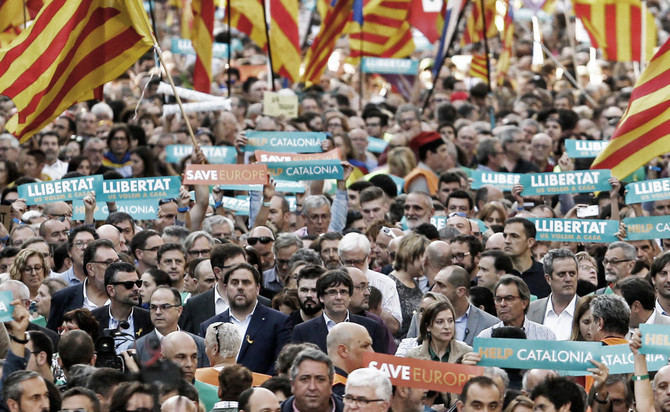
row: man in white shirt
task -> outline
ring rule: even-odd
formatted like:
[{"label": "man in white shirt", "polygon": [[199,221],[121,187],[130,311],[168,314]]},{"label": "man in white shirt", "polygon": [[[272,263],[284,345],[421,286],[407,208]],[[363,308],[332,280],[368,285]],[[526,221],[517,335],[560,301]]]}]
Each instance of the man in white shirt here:
[{"label": "man in white shirt", "polygon": [[577,302],[577,282],[578,264],[576,258],[572,252],[566,249],[552,249],[545,255],[543,262],[545,278],[551,289],[551,293],[548,297],[537,300],[530,304],[527,316],[530,320],[547,326],[555,333],[557,340],[569,340],[572,330],[572,325]]},{"label": "man in white shirt", "polygon": [[57,180],[67,173],[68,163],[61,161],[58,157],[60,151],[59,136],[54,132],[46,132],[39,138],[40,149],[45,155],[46,162],[42,170],[42,174],[48,175],[53,180]]},{"label": "man in white shirt", "polygon": [[670,325],[670,317],[664,315],[655,309],[655,296],[654,291],[649,282],[644,279],[635,277],[629,277],[615,284],[614,291],[625,299],[629,306],[631,311],[629,323],[630,330],[626,337],[628,341],[636,328],[641,324]]}]

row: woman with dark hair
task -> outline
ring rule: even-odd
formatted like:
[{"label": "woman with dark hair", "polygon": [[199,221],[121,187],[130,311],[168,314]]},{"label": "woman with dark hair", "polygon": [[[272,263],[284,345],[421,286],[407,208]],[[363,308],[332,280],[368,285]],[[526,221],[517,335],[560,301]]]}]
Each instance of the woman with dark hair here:
[{"label": "woman with dark hair", "polygon": [[99,336],[99,323],[88,308],[77,308],[64,314],[62,325],[58,329],[58,331],[62,336],[73,330],[81,330],[90,335],[94,342],[96,342]]},{"label": "woman with dark hair", "polygon": [[150,385],[136,382],[126,382],[119,384],[114,393],[111,400],[109,410],[111,412],[141,411],[154,411],[154,405],[155,392]]},{"label": "woman with dark hair", "polygon": [[0,160],[0,190],[4,190],[8,185],[15,181],[18,177],[18,170],[14,162],[4,160]]},{"label": "woman with dark hair", "polygon": [[103,165],[114,169],[118,172],[125,178],[131,177],[132,173],[130,154],[131,141],[130,132],[126,125],[115,125],[110,131],[107,138],[107,144],[109,151],[104,156],[103,161]]},{"label": "woman with dark hair", "polygon": [[146,146],[141,146],[132,150],[130,156],[132,173],[132,177],[134,178],[157,177],[158,175],[155,168],[156,160],[152,151]]},{"label": "woman with dark hair", "polygon": [[164,271],[157,268],[152,268],[144,273],[141,277],[142,285],[139,290],[142,302],[142,307],[148,309],[151,295],[157,287],[163,285],[171,287],[171,280],[168,274]]},{"label": "woman with dark hair", "polygon": [[77,156],[70,160],[68,167],[67,172],[78,172],[85,176],[90,175],[91,169],[91,164],[89,159],[85,156]]}]

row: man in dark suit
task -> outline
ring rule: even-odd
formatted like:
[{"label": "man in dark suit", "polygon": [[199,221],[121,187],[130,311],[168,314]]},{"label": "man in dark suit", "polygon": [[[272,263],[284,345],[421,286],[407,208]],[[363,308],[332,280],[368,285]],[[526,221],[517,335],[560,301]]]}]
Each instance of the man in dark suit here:
[{"label": "man in dark suit", "polygon": [[440,293],[446,296],[454,307],[455,315],[455,338],[471,346],[474,339],[481,331],[498,323],[499,319],[487,313],[472,305],[469,300],[471,280],[470,275],[466,270],[459,266],[453,265],[441,270],[435,277],[434,281],[433,292]]},{"label": "man in dark suit", "polygon": [[[161,353],[160,348],[160,343],[162,339],[170,333],[179,330],[177,323],[183,309],[180,292],[175,288],[171,288],[167,286],[159,286],[152,294],[150,298],[149,310],[151,319],[154,329],[149,333],[136,340],[135,345],[137,356],[142,363],[146,363],[154,357],[159,358]],[[195,340],[198,350],[198,368],[210,366],[205,350],[205,346],[204,339],[196,335],[188,333]]]},{"label": "man in dark suit", "polygon": [[327,272],[316,281],[317,296],[323,307],[323,314],[316,318],[298,325],[294,327],[291,339],[294,343],[308,342],[316,344],[322,351],[327,353],[327,335],[336,324],[347,321],[359,324],[366,328],[372,340],[372,348],[379,353],[386,353],[387,346],[381,325],[373,320],[360,316],[349,314],[349,306],[354,288],[353,281],[345,269],[335,269]]},{"label": "man in dark suit", "polygon": [[266,307],[258,302],[261,280],[260,274],[256,268],[246,263],[238,263],[229,268],[222,277],[227,299],[230,305],[228,310],[207,320],[200,325],[200,336],[204,338],[208,326],[215,322],[228,322],[236,325],[243,340],[237,359],[238,363],[257,373],[273,374],[275,361],[281,349],[289,340],[290,335],[288,317],[280,312]]},{"label": "man in dark suit", "polygon": [[140,299],[139,289],[141,282],[133,264],[125,262],[118,262],[110,265],[105,271],[104,284],[111,301],[109,305],[103,306],[92,311],[93,316],[98,320],[101,337],[104,329],[115,329],[123,335],[115,337],[116,351],[120,353],[128,349],[134,345],[136,339],[149,333],[153,328],[150,317],[149,312],[139,307]]}]

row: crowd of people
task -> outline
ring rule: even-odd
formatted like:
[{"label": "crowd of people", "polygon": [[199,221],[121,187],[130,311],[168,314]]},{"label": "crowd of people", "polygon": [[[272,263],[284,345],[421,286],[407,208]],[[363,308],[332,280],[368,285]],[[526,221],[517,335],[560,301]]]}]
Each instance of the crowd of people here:
[{"label": "crowd of people", "polygon": [[[531,67],[529,39],[520,33],[516,62],[494,94],[448,62],[428,87],[430,64],[422,64],[411,93],[397,93],[379,75],[367,75],[361,97],[357,93],[358,78],[344,67],[325,73],[318,85],[295,84],[288,92],[299,96],[299,116],[292,118],[266,116],[262,97],[274,86],[264,73],[252,75],[242,67],[265,61],[261,50],[246,40],[230,68],[215,64],[212,95],[230,94],[231,109],[163,116],[163,105],[175,103],[172,96],[157,94],[160,72],[149,52],[125,75],[105,86],[105,100],[77,104],[24,144],[3,129],[15,110],[11,100],[0,97],[0,200],[6,219],[0,227],[0,291],[10,296],[12,321],[0,323],[1,392],[0,411],[219,411],[272,412],[377,411],[411,412],[452,410],[467,411],[670,411],[670,366],[648,372],[638,328],[641,324],[670,325],[670,239],[628,241],[622,228],[615,243],[541,241],[532,218],[576,219],[587,206],[597,206],[597,219],[620,221],[628,217],[670,215],[670,199],[638,204],[624,203],[627,180],[610,179],[611,191],[524,197],[524,187],[484,184],[474,190],[471,171],[519,174],[586,170],[593,159],[572,159],[566,152],[565,140],[608,140],[624,112],[634,83],[629,65],[600,63],[601,81],[591,84],[578,75],[579,90],[560,78],[553,64]],[[257,161],[245,151],[246,131],[324,132],[323,151],[339,148],[344,173],[339,179],[303,181],[299,193],[285,192],[272,180],[259,191],[224,190],[216,186],[181,186],[178,197],[156,200],[157,214],[153,219],[140,219],[88,192],[79,211],[71,200],[37,204],[18,195],[20,185],[101,174],[105,180],[179,176],[188,164],[205,163],[202,146],[226,146],[237,152],[237,164]],[[395,383],[362,360],[366,352],[455,364],[478,365],[482,356],[473,349],[475,337],[563,341],[589,341],[629,346],[634,358],[633,374],[610,374],[607,366],[595,359],[588,377],[562,377],[554,370],[487,367],[454,394]],[[184,88],[192,84],[192,59],[166,53],[167,68]],[[670,154],[660,154],[635,174],[635,181],[669,176]],[[169,145],[193,145],[186,123],[194,130],[194,152],[176,162],[167,160]],[[159,38],[169,42],[172,11],[158,4]],[[248,202],[248,210],[227,210],[225,200],[238,195]],[[581,47],[566,68],[579,75],[583,57]],[[546,43],[559,50],[562,40],[553,33]],[[103,206],[107,212],[104,221],[94,218]]]}]

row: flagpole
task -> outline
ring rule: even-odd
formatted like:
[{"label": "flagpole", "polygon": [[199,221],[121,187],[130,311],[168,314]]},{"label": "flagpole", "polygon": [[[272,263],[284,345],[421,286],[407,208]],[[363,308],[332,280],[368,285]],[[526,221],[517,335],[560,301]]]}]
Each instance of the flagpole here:
[{"label": "flagpole", "polygon": [[363,35],[364,37],[363,24],[365,22],[361,22],[360,27],[361,32],[361,36],[359,39],[359,45],[361,53],[359,60],[359,110],[363,111],[362,110],[363,106],[364,80],[364,74],[362,68],[362,62],[365,55],[364,50],[364,46]]},{"label": "flagpole", "polygon": [[483,23],[482,32],[484,44],[484,48],[486,61],[487,77],[487,86],[489,95],[492,91],[490,77],[490,73],[489,48],[487,38],[487,26],[486,17],[485,0],[480,0],[480,4],[482,15],[482,25]]},{"label": "flagpole", "polygon": [[268,53],[269,76],[270,81],[272,86],[272,92],[276,91],[274,80],[274,73],[272,61],[272,56],[270,40],[269,33],[269,28],[267,12],[267,6],[266,1],[263,1],[263,15],[265,27],[266,38]]},{"label": "flagpole", "polygon": [[574,26],[571,22],[571,15],[570,11],[572,10],[571,6],[571,2],[568,0],[564,0],[565,13],[566,25],[566,29],[568,33],[568,37],[572,51],[571,59],[573,64],[573,68],[576,74],[577,69],[574,58],[576,51],[576,47],[575,42],[576,34],[574,31]]},{"label": "flagpole", "polygon": [[228,0],[226,3],[226,10],[227,26],[228,40],[227,61],[228,59],[227,76],[227,81],[228,97],[231,98],[231,90],[232,86],[231,75],[232,49],[231,26],[231,4],[232,0]]},{"label": "flagpole", "polygon": [[[432,87],[428,91],[421,110],[423,112],[427,107],[435,88],[435,84],[439,76],[440,71],[444,64],[446,57],[455,41],[456,37],[456,31],[465,13],[466,8],[464,5],[460,11],[456,24],[456,27],[454,31],[454,34],[451,38],[449,43],[444,51],[444,55],[440,62],[439,67],[438,66],[432,83]],[[444,25],[448,24],[445,19]],[[438,52],[439,53],[443,52],[440,49]]]}]

